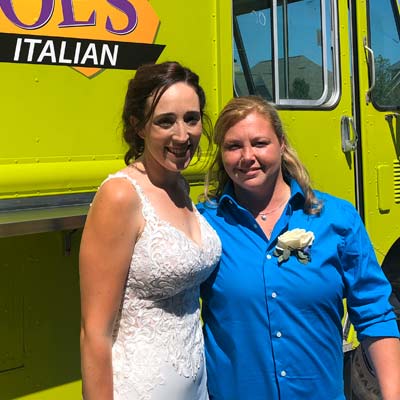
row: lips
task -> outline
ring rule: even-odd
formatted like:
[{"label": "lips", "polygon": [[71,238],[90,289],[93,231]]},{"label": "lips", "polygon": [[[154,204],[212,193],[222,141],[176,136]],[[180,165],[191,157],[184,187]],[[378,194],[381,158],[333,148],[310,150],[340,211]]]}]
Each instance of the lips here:
[{"label": "lips", "polygon": [[235,171],[235,175],[236,177],[240,177],[243,179],[252,179],[258,177],[260,172],[261,168],[248,168],[250,169],[237,168]]},{"label": "lips", "polygon": [[178,158],[181,158],[186,156],[191,147],[191,145],[189,144],[183,147],[166,147],[166,150],[173,155]]},{"label": "lips", "polygon": [[261,169],[259,168],[253,168],[247,169],[239,168],[237,169],[240,173],[245,174],[253,174],[259,171]]}]

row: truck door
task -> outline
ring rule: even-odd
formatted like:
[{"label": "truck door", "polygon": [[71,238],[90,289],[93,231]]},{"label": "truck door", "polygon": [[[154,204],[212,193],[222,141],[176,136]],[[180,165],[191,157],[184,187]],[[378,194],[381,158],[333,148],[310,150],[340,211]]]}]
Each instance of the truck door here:
[{"label": "truck door", "polygon": [[400,222],[400,24],[398,0],[368,0],[366,9],[358,2],[354,2],[357,7],[355,11],[358,19],[357,30],[357,61],[359,82],[357,102],[359,110],[360,147],[362,159],[364,189],[365,223],[374,245],[378,258],[383,264],[384,269],[393,283],[398,280],[400,267],[394,268],[394,253],[399,252]]}]

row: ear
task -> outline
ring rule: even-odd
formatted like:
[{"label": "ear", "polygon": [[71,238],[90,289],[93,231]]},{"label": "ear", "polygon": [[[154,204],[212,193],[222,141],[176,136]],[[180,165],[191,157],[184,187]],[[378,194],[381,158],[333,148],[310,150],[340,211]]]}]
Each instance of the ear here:
[{"label": "ear", "polygon": [[284,154],[285,150],[286,147],[284,142],[282,141],[281,145],[280,146],[280,152],[281,156]]},{"label": "ear", "polygon": [[[136,117],[132,116],[129,117],[130,123],[130,124],[134,129],[138,124],[138,119]],[[140,138],[144,139],[145,134],[143,129],[139,130],[138,129],[137,133]]]}]

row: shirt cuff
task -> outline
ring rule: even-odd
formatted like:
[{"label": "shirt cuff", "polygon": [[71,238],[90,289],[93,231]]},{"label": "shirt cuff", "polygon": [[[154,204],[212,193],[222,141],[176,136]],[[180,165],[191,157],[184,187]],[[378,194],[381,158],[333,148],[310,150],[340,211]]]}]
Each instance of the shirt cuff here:
[{"label": "shirt cuff", "polygon": [[394,320],[382,321],[374,324],[366,328],[361,332],[357,332],[357,337],[359,341],[361,341],[366,338],[371,337],[393,337],[400,338],[399,330],[396,319],[392,319]]}]

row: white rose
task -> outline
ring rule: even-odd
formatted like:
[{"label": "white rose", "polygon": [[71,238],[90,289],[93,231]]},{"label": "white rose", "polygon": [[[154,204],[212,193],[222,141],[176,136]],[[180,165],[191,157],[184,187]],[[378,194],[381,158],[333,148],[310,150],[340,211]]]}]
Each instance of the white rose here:
[{"label": "white rose", "polygon": [[292,250],[303,249],[309,246],[311,246],[315,238],[313,232],[309,231],[304,231],[306,230],[297,228],[290,231],[288,231],[278,237],[278,242],[276,248],[283,250],[287,249]]}]

